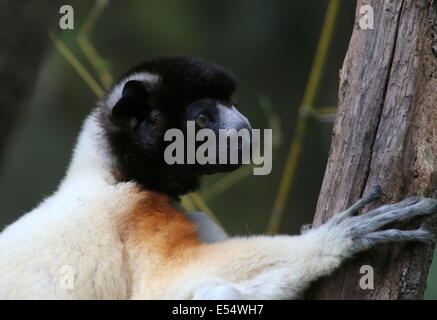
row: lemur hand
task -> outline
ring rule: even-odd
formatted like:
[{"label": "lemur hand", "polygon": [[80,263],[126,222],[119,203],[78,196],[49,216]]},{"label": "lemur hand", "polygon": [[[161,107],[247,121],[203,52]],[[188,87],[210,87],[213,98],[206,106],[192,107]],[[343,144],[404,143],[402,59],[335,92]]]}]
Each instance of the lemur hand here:
[{"label": "lemur hand", "polygon": [[369,203],[379,198],[382,194],[382,190],[380,186],[375,186],[367,197],[360,200],[347,210],[333,217],[320,227],[327,228],[333,231],[342,233],[347,238],[352,239],[352,245],[349,254],[353,254],[368,249],[373,246],[380,243],[403,241],[416,241],[427,242],[434,241],[434,234],[423,225],[419,228],[414,230],[408,230],[390,229],[380,230],[390,223],[405,221],[420,216],[426,216],[437,212],[437,200],[428,198],[410,197],[398,203],[385,205],[358,216],[354,216],[359,210]]}]

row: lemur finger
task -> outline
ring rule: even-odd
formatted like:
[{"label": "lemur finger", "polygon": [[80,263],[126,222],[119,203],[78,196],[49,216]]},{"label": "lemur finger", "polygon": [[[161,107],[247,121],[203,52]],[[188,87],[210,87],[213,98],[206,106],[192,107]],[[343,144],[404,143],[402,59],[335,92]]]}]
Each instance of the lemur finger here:
[{"label": "lemur finger", "polygon": [[397,203],[384,205],[368,212],[361,216],[364,219],[370,219],[385,213],[389,212],[403,208],[408,207],[417,203],[421,200],[419,199],[421,198],[413,196],[405,199]]},{"label": "lemur finger", "polygon": [[368,204],[376,200],[381,197],[382,193],[382,188],[378,185],[377,185],[373,187],[372,188],[368,195],[363,198],[359,200],[353,205],[349,208],[341,213],[336,215],[332,218],[332,222],[335,224],[340,222],[346,218],[355,214],[361,209],[367,205]]},{"label": "lemur finger", "polygon": [[354,221],[356,225],[353,229],[353,234],[364,234],[375,231],[388,224],[393,222],[409,220],[415,217],[427,215],[431,214],[437,211],[437,200],[433,199],[423,199],[415,204],[415,198],[404,202],[405,204],[409,201],[414,204],[403,207],[392,207],[392,209],[381,214],[375,215],[375,212],[371,212],[367,214],[357,217],[357,221]]},{"label": "lemur finger", "polygon": [[353,249],[355,252],[362,251],[366,250],[373,246],[377,244],[393,242],[410,241],[430,242],[435,241],[435,237],[433,233],[423,227],[415,230],[403,230],[391,229],[377,232],[373,232],[363,236],[353,239]]}]

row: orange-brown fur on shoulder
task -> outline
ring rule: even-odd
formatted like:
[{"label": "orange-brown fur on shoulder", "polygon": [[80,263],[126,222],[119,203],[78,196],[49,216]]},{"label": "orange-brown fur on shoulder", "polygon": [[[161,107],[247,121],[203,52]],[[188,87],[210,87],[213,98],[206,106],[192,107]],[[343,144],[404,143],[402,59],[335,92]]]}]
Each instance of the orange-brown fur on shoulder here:
[{"label": "orange-brown fur on shoulder", "polygon": [[133,246],[148,251],[141,254],[147,254],[160,255],[166,259],[171,259],[181,255],[186,249],[193,248],[197,248],[201,243],[197,236],[197,227],[191,222],[187,218],[184,213],[174,207],[167,196],[154,192],[144,191],[140,193],[140,197],[137,202],[126,216],[122,224],[122,239],[129,246]]}]

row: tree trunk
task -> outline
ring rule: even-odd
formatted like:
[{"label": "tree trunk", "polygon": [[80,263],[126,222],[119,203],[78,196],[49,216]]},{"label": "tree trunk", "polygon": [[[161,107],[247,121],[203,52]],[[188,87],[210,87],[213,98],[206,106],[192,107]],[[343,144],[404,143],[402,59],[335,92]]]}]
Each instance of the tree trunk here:
[{"label": "tree trunk", "polygon": [[[384,191],[383,203],[395,202],[411,195],[437,197],[437,2],[433,0],[358,0],[354,30],[340,76],[339,107],[333,131],[331,149],[313,224],[317,226],[352,204],[374,185],[380,184]],[[379,246],[349,261],[333,275],[315,283],[307,293],[310,299],[419,299],[423,297],[429,266],[432,260],[434,246],[414,243]],[[361,30],[358,23],[361,16],[359,8],[367,3],[374,8],[374,30]],[[364,265],[371,265],[374,270],[374,289],[361,289],[359,283],[361,276],[360,267]],[[408,228],[417,227],[419,221],[414,221],[399,227]]]}]

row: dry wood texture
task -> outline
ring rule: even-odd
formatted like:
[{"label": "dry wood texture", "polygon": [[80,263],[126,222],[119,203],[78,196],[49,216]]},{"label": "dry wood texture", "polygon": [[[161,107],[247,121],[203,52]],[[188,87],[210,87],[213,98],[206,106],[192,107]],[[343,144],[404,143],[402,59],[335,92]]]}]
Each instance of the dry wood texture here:
[{"label": "dry wood texture", "polygon": [[[376,184],[381,185],[384,191],[383,203],[398,201],[410,195],[437,197],[437,2],[432,0],[358,0],[357,4],[356,21],[346,57],[340,73],[339,107],[332,135],[332,145],[313,224],[319,225],[354,202]],[[349,261],[334,275],[317,282],[308,292],[308,297],[314,299],[422,299],[434,246],[414,243],[405,244],[380,246]],[[360,6],[369,4],[374,8],[374,30],[363,30],[359,28]],[[359,285],[361,265],[371,265],[374,269],[374,290],[362,290]],[[402,227],[407,228],[418,226],[416,221]]]}]

